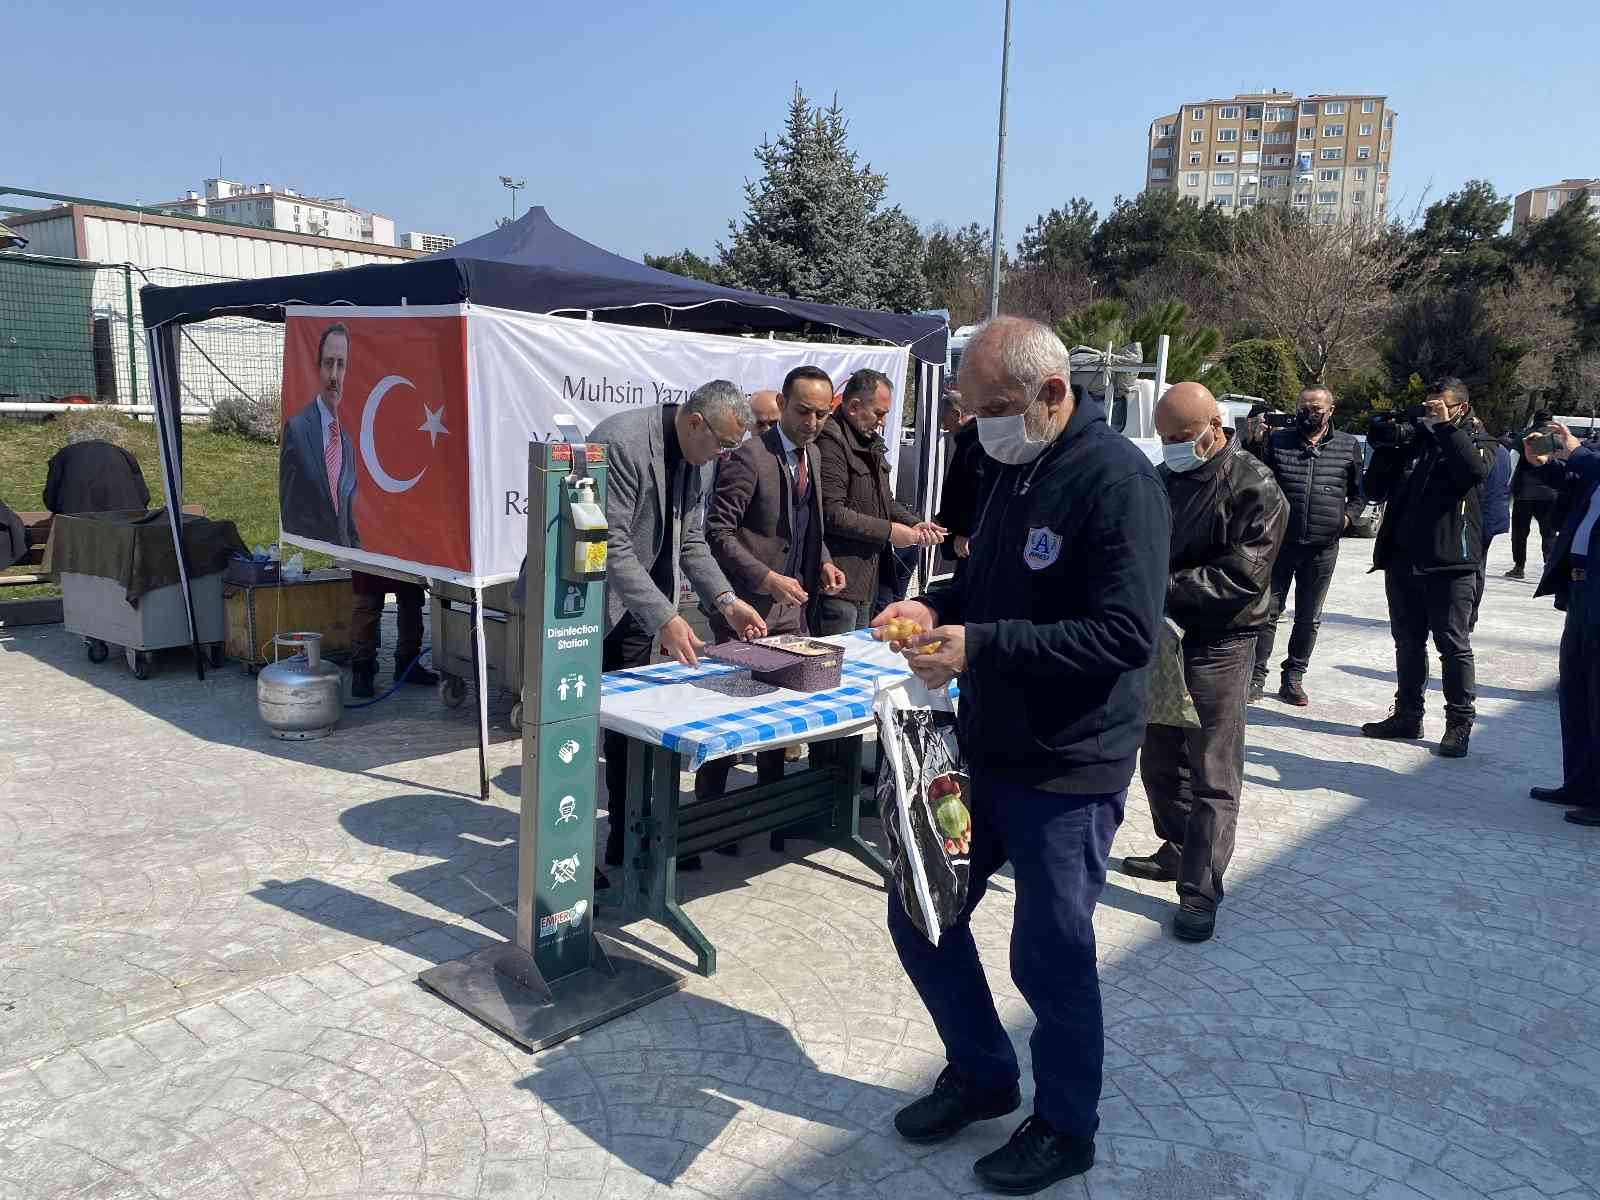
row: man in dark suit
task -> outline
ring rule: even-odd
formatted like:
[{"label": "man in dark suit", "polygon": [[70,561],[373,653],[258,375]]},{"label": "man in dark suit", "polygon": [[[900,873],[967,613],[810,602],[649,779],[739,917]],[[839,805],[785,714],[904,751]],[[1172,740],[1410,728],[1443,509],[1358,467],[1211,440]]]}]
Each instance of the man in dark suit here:
[{"label": "man in dark suit", "polygon": [[315,400],[285,424],[280,455],[280,506],[283,531],[301,537],[357,549],[362,545],[352,512],[358,477],[354,449],[340,412],[349,354],[349,331],[343,323],[330,324],[322,333],[318,348],[319,392]]},{"label": "man in dark suit", "polygon": [[[827,374],[812,365],[793,369],[784,380],[777,426],[748,440],[721,463],[716,492],[709,510],[706,535],[712,554],[737,596],[762,616],[769,634],[812,632],[809,613],[817,597],[838,594],[847,582],[824,546],[818,453],[813,444],[830,414],[833,387]],[[726,756],[705,764],[696,777],[696,794],[700,799],[723,793],[734,759]],[[783,776],[784,750],[776,749],[757,754],[758,779],[763,783]],[[732,640],[737,634],[718,612],[711,619],[716,641]]]}]

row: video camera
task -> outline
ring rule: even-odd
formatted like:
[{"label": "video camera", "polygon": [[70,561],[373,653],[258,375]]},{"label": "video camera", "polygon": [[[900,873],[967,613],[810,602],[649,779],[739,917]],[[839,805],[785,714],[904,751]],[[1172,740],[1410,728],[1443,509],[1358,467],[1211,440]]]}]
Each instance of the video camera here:
[{"label": "video camera", "polygon": [[1283,412],[1272,411],[1262,414],[1264,426],[1269,431],[1289,428],[1292,422],[1291,414]]},{"label": "video camera", "polygon": [[1368,440],[1375,449],[1405,449],[1414,443],[1422,427],[1423,406],[1415,405],[1400,411],[1379,412],[1373,415],[1368,431]]}]

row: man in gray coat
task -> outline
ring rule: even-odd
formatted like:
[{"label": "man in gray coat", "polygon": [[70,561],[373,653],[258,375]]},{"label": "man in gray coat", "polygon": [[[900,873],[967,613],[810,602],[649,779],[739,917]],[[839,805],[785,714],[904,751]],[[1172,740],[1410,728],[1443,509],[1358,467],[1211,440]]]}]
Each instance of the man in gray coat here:
[{"label": "man in gray coat", "polygon": [[[604,672],[646,665],[658,640],[665,653],[686,665],[696,665],[702,644],[678,609],[681,579],[687,577],[704,604],[741,637],[762,636],[767,627],[755,609],[737,597],[707,546],[703,529],[702,467],[741,444],[755,421],[749,404],[736,384],[718,379],[698,388],[686,403],[626,411],[606,418],[592,429],[588,441],[607,445],[607,632],[601,653]],[[610,824],[605,855],[608,866],[622,864],[623,824],[618,819],[626,793],[626,738],[607,731],[604,744]]]}]

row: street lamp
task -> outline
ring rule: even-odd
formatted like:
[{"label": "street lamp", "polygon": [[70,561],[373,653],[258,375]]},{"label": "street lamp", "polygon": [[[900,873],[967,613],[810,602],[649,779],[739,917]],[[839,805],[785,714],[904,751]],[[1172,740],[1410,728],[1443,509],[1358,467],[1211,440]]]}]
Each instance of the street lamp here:
[{"label": "street lamp", "polygon": [[526,185],[526,180],[514,180],[508,176],[503,175],[499,177],[502,185],[511,192],[511,218],[513,223],[516,219],[516,194],[518,190],[523,189]]},{"label": "street lamp", "polygon": [[1007,106],[1009,55],[1011,40],[1011,0],[1006,0],[1005,8],[1001,87],[1000,96],[994,214],[992,236],[989,315],[992,318],[998,315],[1000,286],[1002,213],[1003,207],[1003,186],[1007,117]]}]

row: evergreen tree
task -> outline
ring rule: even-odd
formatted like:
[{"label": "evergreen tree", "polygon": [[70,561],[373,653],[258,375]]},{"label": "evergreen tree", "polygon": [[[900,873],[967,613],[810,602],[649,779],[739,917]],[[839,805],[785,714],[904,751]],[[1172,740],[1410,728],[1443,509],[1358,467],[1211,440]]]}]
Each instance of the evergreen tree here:
[{"label": "evergreen tree", "polygon": [[1017,261],[1024,269],[1043,268],[1057,270],[1082,269],[1088,260],[1091,240],[1098,224],[1098,215],[1092,204],[1084,198],[1078,197],[1071,200],[1067,206],[1039,216],[1026,229],[1017,249]]},{"label": "evergreen tree", "polygon": [[[1166,379],[1170,382],[1201,380],[1207,359],[1221,344],[1221,331],[1211,326],[1189,326],[1189,307],[1180,301],[1169,300],[1150,305],[1135,319],[1127,320],[1122,302],[1114,300],[1095,301],[1078,314],[1062,320],[1056,327],[1057,333],[1069,347],[1082,345],[1103,351],[1108,345],[1115,350],[1137,341],[1145,358],[1153,360],[1160,335],[1166,334],[1169,339]],[[1209,387],[1212,381],[1208,374],[1206,380]]]},{"label": "evergreen tree", "polygon": [[686,248],[676,253],[656,256],[646,253],[643,257],[644,265],[686,277],[713,283],[719,282],[716,265],[708,259]]},{"label": "evergreen tree", "polygon": [[927,307],[923,241],[917,228],[898,206],[885,207],[886,177],[861,164],[848,143],[848,125],[836,98],[829,108],[814,107],[796,85],[782,134],[755,148],[762,175],[745,185],[746,211],[742,222],[730,222],[729,243],[719,245],[719,273],[726,284],[769,294],[861,308],[905,311]]}]

